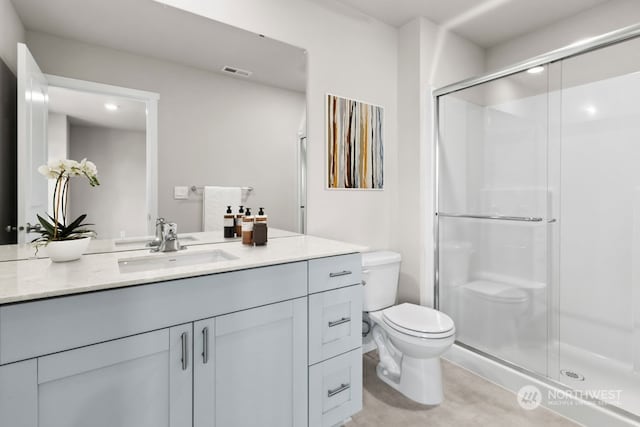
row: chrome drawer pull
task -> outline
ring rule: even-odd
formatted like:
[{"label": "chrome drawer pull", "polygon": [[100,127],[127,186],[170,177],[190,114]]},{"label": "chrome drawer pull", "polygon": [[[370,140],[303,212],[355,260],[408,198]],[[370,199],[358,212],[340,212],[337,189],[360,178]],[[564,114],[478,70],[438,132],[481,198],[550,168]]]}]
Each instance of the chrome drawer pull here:
[{"label": "chrome drawer pull", "polygon": [[328,322],[328,326],[329,328],[337,326],[351,321],[351,318],[349,317],[344,317],[338,320]]},{"label": "chrome drawer pull", "polygon": [[347,270],[343,270],[345,271],[337,272],[333,272],[329,274],[330,279],[331,278],[348,275],[352,274],[352,272]]},{"label": "chrome drawer pull", "polygon": [[186,331],[181,334],[181,336],[182,356],[181,360],[182,364],[182,370],[187,370],[188,366],[187,340],[188,340]]},{"label": "chrome drawer pull", "polygon": [[208,327],[204,327],[202,331],[203,337],[203,353],[202,351],[203,364],[207,364],[209,359],[209,331]]},{"label": "chrome drawer pull", "polygon": [[328,397],[332,397],[340,393],[349,389],[350,388],[350,384],[343,383],[338,387],[332,390],[328,390]]}]

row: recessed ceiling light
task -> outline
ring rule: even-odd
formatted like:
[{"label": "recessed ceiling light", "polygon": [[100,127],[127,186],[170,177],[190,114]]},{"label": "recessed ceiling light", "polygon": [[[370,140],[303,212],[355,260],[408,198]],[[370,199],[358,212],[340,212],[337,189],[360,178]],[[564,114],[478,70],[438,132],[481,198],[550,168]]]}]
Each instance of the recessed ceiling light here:
[{"label": "recessed ceiling light", "polygon": [[527,73],[533,74],[537,74],[542,72],[544,71],[544,67],[542,66],[538,66],[531,68],[527,70]]},{"label": "recessed ceiling light", "polygon": [[120,107],[116,104],[112,103],[105,103],[104,106],[108,111],[117,111],[119,108]]}]

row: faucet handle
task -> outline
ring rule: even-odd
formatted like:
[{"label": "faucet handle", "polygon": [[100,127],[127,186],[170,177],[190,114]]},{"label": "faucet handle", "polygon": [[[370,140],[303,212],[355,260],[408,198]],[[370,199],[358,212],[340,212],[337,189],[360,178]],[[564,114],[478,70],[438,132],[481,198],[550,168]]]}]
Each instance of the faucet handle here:
[{"label": "faucet handle", "polygon": [[173,223],[165,223],[165,231],[168,237],[169,236],[177,237],[177,224],[172,222]]}]

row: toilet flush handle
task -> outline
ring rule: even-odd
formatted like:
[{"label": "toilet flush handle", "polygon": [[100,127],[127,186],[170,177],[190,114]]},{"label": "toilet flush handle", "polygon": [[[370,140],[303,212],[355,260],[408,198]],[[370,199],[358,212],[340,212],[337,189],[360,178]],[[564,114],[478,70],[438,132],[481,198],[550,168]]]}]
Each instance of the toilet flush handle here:
[{"label": "toilet flush handle", "polygon": [[[369,274],[370,272],[370,270],[362,270],[362,274],[365,275]],[[365,286],[366,284],[366,280],[363,279],[362,281],[362,285]]]}]

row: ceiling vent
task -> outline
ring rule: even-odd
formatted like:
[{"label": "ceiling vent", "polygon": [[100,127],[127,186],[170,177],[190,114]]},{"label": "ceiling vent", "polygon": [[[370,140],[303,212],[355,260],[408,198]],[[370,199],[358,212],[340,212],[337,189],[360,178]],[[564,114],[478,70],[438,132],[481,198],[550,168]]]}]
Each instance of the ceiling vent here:
[{"label": "ceiling vent", "polygon": [[224,66],[221,71],[231,74],[244,77],[248,77],[251,76],[252,72],[250,71],[228,66]]}]

